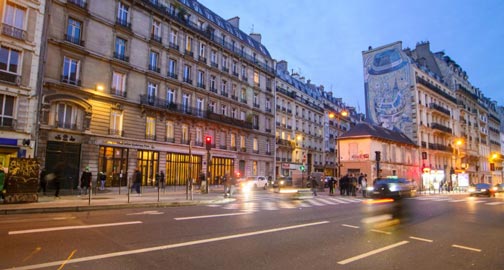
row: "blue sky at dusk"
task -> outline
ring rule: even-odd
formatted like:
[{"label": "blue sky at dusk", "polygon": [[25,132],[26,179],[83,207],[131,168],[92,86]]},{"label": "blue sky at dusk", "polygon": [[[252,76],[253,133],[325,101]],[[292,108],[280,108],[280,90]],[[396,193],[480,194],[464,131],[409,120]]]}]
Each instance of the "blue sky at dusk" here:
[{"label": "blue sky at dusk", "polygon": [[474,1],[436,1],[432,0],[416,1],[372,1],[356,0],[350,1],[332,0],[200,0],[201,3],[225,19],[240,16],[240,29],[246,33],[253,31],[262,35],[262,42],[275,60],[287,60],[290,70],[294,70],[317,85],[323,84],[326,90],[333,90],[335,97],[342,97],[345,104],[356,107],[361,113],[365,111],[362,58],[362,52],[370,46],[377,47],[397,41],[403,41],[403,48],[408,47],[413,49],[418,42],[429,41],[432,52],[443,51],[466,71],[472,84],[480,88],[487,97],[497,101],[500,106],[504,106],[504,57],[501,49],[504,44],[504,0]]}]

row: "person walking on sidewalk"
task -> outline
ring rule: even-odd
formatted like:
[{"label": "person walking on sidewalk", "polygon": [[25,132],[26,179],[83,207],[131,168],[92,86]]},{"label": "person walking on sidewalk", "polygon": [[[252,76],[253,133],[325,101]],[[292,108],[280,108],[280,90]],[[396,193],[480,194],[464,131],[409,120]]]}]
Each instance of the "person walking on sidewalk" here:
[{"label": "person walking on sidewalk", "polygon": [[133,184],[131,188],[131,191],[132,193],[134,189],[139,197],[141,194],[140,190],[141,186],[142,176],[141,171],[137,168],[133,176]]},{"label": "person walking on sidewalk", "polygon": [[312,176],[311,179],[311,184],[313,196],[317,196],[317,191],[319,184],[315,177]]},{"label": "person walking on sidewalk", "polygon": [[46,175],[47,177],[47,172],[45,168],[44,168],[41,170],[39,182],[39,187],[38,192],[43,192],[41,193],[45,196],[46,194],[47,186],[47,182]]},{"label": "person walking on sidewalk", "polygon": [[107,175],[103,172],[100,172],[99,178],[100,182],[100,190],[103,191],[105,190],[106,176]]},{"label": "person walking on sidewalk", "polygon": [[329,188],[329,195],[332,196],[334,195],[335,181],[334,177],[331,177],[328,182]]},{"label": "person walking on sidewalk", "polygon": [[366,187],[367,189],[367,174],[364,174],[363,178],[361,179],[361,183],[362,195],[365,199],[367,196],[366,191],[367,193]]},{"label": "person walking on sidewalk", "polygon": [[90,170],[89,166],[86,166],[85,170],[82,172],[80,184],[81,192],[78,194],[81,195],[82,190],[84,193],[84,195],[87,195],[88,190],[90,193],[90,184],[92,180],[92,174],[90,171]]}]

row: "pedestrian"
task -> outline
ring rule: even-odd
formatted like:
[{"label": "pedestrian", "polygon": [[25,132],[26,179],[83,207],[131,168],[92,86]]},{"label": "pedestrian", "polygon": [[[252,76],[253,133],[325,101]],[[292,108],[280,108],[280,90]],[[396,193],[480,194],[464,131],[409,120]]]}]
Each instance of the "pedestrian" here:
[{"label": "pedestrian", "polygon": [[200,190],[203,191],[202,189],[204,181],[205,181],[205,174],[202,170],[199,175],[199,182]]},{"label": "pedestrian", "polygon": [[105,190],[106,176],[107,175],[103,172],[100,172],[99,178],[100,182],[100,190],[103,191]]},{"label": "pedestrian", "polygon": [[224,187],[224,197],[229,197],[230,195],[230,181],[229,183],[227,177],[225,174],[222,178],[221,176],[221,183]]},{"label": "pedestrian", "polygon": [[329,186],[329,195],[332,195],[330,196],[334,195],[335,180],[334,177],[331,177],[329,180],[328,184]]},{"label": "pedestrian", "polygon": [[162,171],[160,172],[160,176],[161,188],[164,189],[165,189],[165,176],[164,171]]},{"label": "pedestrian", "polygon": [[45,168],[44,168],[41,170],[39,182],[39,187],[38,192],[42,192],[42,193],[45,197],[46,193],[47,187],[47,180],[46,178],[47,172]]},{"label": "pedestrian", "polygon": [[348,183],[349,179],[347,174],[342,177],[339,182],[340,191],[340,195],[342,196],[346,195]]},{"label": "pedestrian", "polygon": [[230,196],[228,197],[232,197],[236,189],[236,178],[232,176],[232,173],[230,177],[228,174],[228,182],[230,182],[229,185],[230,185],[229,190]]},{"label": "pedestrian", "polygon": [[3,168],[0,168],[0,199],[4,200],[4,193],[5,177],[5,173]]},{"label": "pedestrian", "polygon": [[160,188],[161,176],[159,172],[157,172],[155,176],[155,189],[159,189]]},{"label": "pedestrian", "polygon": [[312,176],[311,179],[311,184],[313,196],[317,196],[317,191],[319,184],[315,177]]},{"label": "pedestrian", "polygon": [[60,193],[61,183],[63,181],[64,177],[64,168],[65,164],[61,162],[55,166],[55,168],[54,173],[51,174],[49,180],[48,178],[49,181],[52,180],[55,188],[55,198],[59,199],[60,198],[59,193]]},{"label": "pedestrian", "polygon": [[367,174],[365,174],[361,181],[361,184],[362,194],[364,198],[367,197],[367,189],[366,191],[367,185]]},{"label": "pedestrian", "polygon": [[[358,181],[356,177],[352,174],[350,178],[350,191],[352,196],[356,196],[357,187]],[[346,194],[349,195],[351,194]]]},{"label": "pedestrian", "polygon": [[87,195],[87,192],[90,191],[90,184],[92,180],[92,174],[90,171],[90,170],[89,166],[86,166],[85,170],[82,172],[80,182],[80,187],[81,189],[79,195],[81,195],[82,191],[84,191],[84,195]]},{"label": "pedestrian", "polygon": [[133,178],[133,184],[131,188],[131,191],[132,193],[134,189],[139,197],[140,195],[141,197],[140,187],[141,189],[142,176],[141,171],[137,168],[134,173]]}]

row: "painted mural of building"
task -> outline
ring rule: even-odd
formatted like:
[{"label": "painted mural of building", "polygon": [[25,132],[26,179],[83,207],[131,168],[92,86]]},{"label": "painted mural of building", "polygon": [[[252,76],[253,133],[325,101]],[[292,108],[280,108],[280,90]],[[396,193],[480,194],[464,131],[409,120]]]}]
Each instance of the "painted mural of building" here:
[{"label": "painted mural of building", "polygon": [[[219,183],[219,177],[237,172],[241,175],[273,175],[274,165],[273,155],[274,144],[272,103],[274,99],[273,85],[275,63],[262,43],[260,34],[246,34],[239,29],[239,18],[224,19],[195,0],[173,1],[169,0],[159,1],[145,0],[140,1],[112,0],[97,1],[51,0],[49,4],[47,43],[47,61],[43,87],[39,155],[49,170],[62,162],[67,163],[64,188],[75,186],[80,171],[88,164],[93,172],[104,172],[107,176],[107,186],[124,185],[137,167],[141,172],[143,185],[152,185],[156,172],[165,171],[167,185],[184,185],[189,178],[197,179],[201,171],[210,171],[210,184]],[[204,139],[207,135],[212,138],[211,162],[207,161]]]},{"label": "painted mural of building", "polygon": [[1,18],[0,27],[0,148],[0,167],[7,168],[11,157],[35,157],[37,153],[35,152],[37,132],[39,85],[40,54],[45,10],[45,1],[13,0],[0,0],[0,14]]},{"label": "painted mural of building", "polygon": [[[364,74],[367,116],[373,123],[392,130],[401,130],[414,142],[419,146],[417,162],[423,170],[424,183],[428,186],[432,186],[432,179],[443,178],[446,183],[451,182],[456,185],[459,178],[464,186],[475,182],[497,182],[502,178],[501,173],[493,171],[496,162],[491,162],[492,153],[500,151],[499,128],[501,121],[495,108],[496,104],[483,95],[481,91],[469,83],[467,74],[452,60],[442,52],[432,53],[428,42],[417,43],[415,49],[403,48],[401,41],[377,48],[370,48],[363,52]],[[494,163],[491,169],[490,163]]]}]

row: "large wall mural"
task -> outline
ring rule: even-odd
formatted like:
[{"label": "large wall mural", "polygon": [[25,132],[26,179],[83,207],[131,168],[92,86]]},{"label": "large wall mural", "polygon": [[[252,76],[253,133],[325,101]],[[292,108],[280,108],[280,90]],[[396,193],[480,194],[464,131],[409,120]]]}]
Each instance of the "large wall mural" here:
[{"label": "large wall mural", "polygon": [[402,51],[402,43],[398,42],[393,44],[363,53],[364,75],[366,102],[366,109],[367,119],[370,119],[374,124],[382,126],[389,129],[403,132],[411,139],[413,138],[412,103],[412,91],[410,90],[411,82],[411,69],[408,57]]}]

